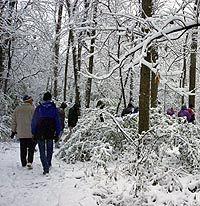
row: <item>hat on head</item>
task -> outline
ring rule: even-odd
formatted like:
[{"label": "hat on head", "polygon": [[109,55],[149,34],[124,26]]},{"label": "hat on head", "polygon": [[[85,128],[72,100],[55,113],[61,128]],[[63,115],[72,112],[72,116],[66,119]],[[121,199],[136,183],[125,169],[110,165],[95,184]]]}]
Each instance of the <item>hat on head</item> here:
[{"label": "hat on head", "polygon": [[65,109],[67,106],[68,105],[64,102],[62,102],[60,106],[60,108],[61,108]]},{"label": "hat on head", "polygon": [[43,97],[43,99],[44,101],[51,100],[52,96],[50,92],[46,92]]},{"label": "hat on head", "polygon": [[33,100],[32,97],[26,94],[23,96],[23,100],[24,102],[28,102],[32,100]]}]

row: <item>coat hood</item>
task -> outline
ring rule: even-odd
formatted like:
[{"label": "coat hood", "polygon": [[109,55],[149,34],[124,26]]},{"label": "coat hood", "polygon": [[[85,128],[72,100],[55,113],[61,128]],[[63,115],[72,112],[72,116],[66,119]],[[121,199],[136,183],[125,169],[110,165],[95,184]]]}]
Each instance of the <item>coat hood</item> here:
[{"label": "coat hood", "polygon": [[51,107],[55,105],[53,101],[46,100],[48,101],[41,101],[40,104],[41,106],[47,108]]},{"label": "coat hood", "polygon": [[182,105],[181,110],[187,110],[187,106],[186,105]]}]

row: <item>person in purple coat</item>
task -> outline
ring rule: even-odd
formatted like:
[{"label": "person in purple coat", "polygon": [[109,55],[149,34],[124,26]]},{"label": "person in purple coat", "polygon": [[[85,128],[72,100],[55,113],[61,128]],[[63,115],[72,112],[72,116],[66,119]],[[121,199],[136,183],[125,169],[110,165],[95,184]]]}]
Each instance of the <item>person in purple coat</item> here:
[{"label": "person in purple coat", "polygon": [[187,122],[190,122],[191,117],[190,113],[189,113],[186,105],[184,105],[186,104],[182,105],[181,109],[178,113],[178,117],[184,117],[185,115]]},{"label": "person in purple coat", "polygon": [[167,113],[168,115],[173,116],[175,113],[172,107],[167,109]]}]

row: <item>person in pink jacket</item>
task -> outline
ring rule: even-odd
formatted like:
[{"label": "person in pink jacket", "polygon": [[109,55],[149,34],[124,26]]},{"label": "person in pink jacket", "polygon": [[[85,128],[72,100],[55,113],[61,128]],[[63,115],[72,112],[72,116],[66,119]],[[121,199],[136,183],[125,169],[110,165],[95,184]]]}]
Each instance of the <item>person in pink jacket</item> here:
[{"label": "person in pink jacket", "polygon": [[193,104],[189,104],[188,111],[189,112],[191,117],[189,122],[194,123],[195,119],[195,115],[194,108]]},{"label": "person in pink jacket", "polygon": [[33,100],[31,96],[27,95],[24,95],[23,99],[23,103],[21,105],[17,106],[13,113],[11,123],[11,129],[12,131],[11,136],[12,140],[16,134],[19,139],[20,143],[20,156],[22,167],[27,167],[28,169],[32,169],[32,165],[34,156],[35,143],[32,139],[31,126],[31,122],[32,118],[35,108],[33,104],[32,105]]}]

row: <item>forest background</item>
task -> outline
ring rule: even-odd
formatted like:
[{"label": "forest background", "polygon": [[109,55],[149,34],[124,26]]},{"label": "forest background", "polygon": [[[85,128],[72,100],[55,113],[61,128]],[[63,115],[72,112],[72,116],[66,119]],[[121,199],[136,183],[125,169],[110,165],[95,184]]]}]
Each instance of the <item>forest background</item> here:
[{"label": "forest background", "polygon": [[[61,148],[57,157],[69,163],[74,163],[78,161],[92,161],[98,168],[102,168],[105,173],[114,175],[113,170],[109,170],[110,162],[117,161],[123,163],[120,170],[134,178],[134,186],[130,189],[133,198],[127,201],[139,205],[143,202],[148,202],[144,194],[148,184],[163,185],[166,192],[183,191],[178,177],[182,172],[197,173],[199,166],[199,93],[199,60],[198,32],[200,23],[199,12],[199,0],[166,1],[162,0],[83,0],[42,0],[0,0],[0,90],[0,126],[1,140],[9,140],[10,128],[10,117],[14,109],[21,101],[21,97],[26,93],[30,94],[34,99],[36,106],[46,90],[51,92],[58,106],[63,101],[67,102],[69,107],[75,102],[81,104],[81,111],[78,124],[69,142]],[[177,113],[183,103],[195,105],[196,119],[195,124],[181,124],[182,118],[170,118],[165,114],[167,107],[173,107]],[[121,118],[121,111],[130,102],[139,107],[139,114]],[[96,106],[97,100],[102,100],[106,106],[100,111]],[[99,116],[103,112],[105,122],[99,122]],[[168,159],[173,152],[173,162]],[[105,197],[100,195],[104,204]],[[114,172],[120,169],[115,167]],[[194,191],[198,191],[198,185]]]}]

